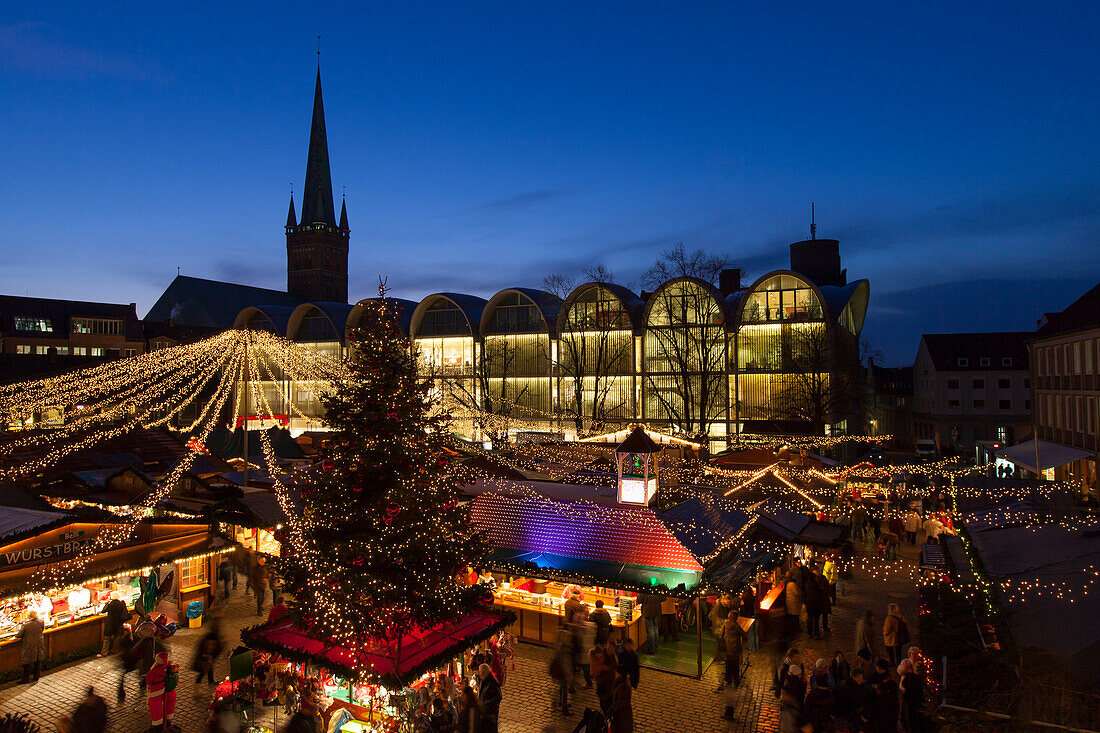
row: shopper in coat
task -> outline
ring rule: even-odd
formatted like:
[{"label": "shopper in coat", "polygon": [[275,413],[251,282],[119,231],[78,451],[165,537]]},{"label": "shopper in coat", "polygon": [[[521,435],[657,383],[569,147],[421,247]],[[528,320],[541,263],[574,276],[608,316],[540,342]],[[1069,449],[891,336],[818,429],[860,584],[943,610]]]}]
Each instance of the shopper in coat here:
[{"label": "shopper in coat", "polygon": [[924,679],[919,669],[907,658],[900,663],[898,670],[901,676],[899,684],[901,695],[900,721],[906,733],[918,733],[922,728],[922,716],[921,709],[924,703]]},{"label": "shopper in coat", "polygon": [[811,576],[809,580],[802,589],[802,599],[807,615],[807,633],[811,639],[817,639],[821,637],[821,618],[824,605],[827,601],[821,587],[817,583],[815,577]]},{"label": "shopper in coat", "polygon": [[861,618],[857,623],[855,631],[855,642],[854,646],[857,657],[870,662],[878,657],[877,652],[876,635],[873,628],[874,624],[873,613],[869,610],[865,610]]},{"label": "shopper in coat", "polygon": [[21,640],[20,653],[20,662],[22,666],[22,683],[30,683],[32,672],[34,681],[39,680],[42,662],[45,656],[44,631],[44,624],[38,617],[37,611],[31,610],[28,617],[15,636]]},{"label": "shopper in coat", "polygon": [[251,567],[249,575],[249,586],[256,596],[256,615],[261,616],[268,583],[268,576],[264,556],[258,556],[255,563]]},{"label": "shopper in coat", "polygon": [[95,694],[94,688],[89,686],[86,691],[86,696],[74,713],[72,719],[73,733],[105,733],[107,724],[107,707],[103,698]]},{"label": "shopper in coat", "polygon": [[460,733],[480,733],[481,729],[482,707],[477,695],[470,686],[466,685],[462,689],[458,706],[458,720],[456,730]]},{"label": "shopper in coat", "polygon": [[595,626],[596,630],[595,640],[599,643],[603,643],[607,641],[610,635],[610,631],[612,624],[612,619],[609,613],[606,609],[602,600],[595,601],[595,608],[588,617],[588,621],[592,622]]},{"label": "shopper in coat", "polygon": [[610,733],[633,733],[634,728],[632,706],[632,688],[627,671],[621,665],[616,671],[610,710]]},{"label": "shopper in coat", "polygon": [[596,680],[596,692],[603,712],[606,716],[611,706],[615,672],[619,664],[615,650],[611,643],[607,642],[592,649],[589,655],[591,676]]},{"label": "shopper in coat", "polygon": [[907,622],[901,614],[898,604],[890,602],[882,631],[885,645],[891,666],[896,666],[900,663],[902,646],[899,633],[903,626],[907,626]]},{"label": "shopper in coat", "polygon": [[123,625],[130,617],[130,613],[125,603],[121,600],[118,591],[112,591],[110,600],[101,608],[101,613],[105,614],[103,641],[101,649],[97,656],[105,656],[113,652],[121,633]]},{"label": "shopper in coat", "polygon": [[627,670],[627,675],[631,682],[631,686],[635,689],[637,689],[640,677],[640,663],[632,638],[624,638],[622,651],[618,653],[619,665]]},{"label": "shopper in coat", "polygon": [[195,656],[192,663],[192,670],[198,673],[195,682],[197,696],[201,695],[198,687],[205,675],[210,684],[214,684],[214,677],[213,672],[216,662],[222,651],[224,646],[218,622],[214,621],[211,625],[209,630],[200,640],[196,648]]},{"label": "shopper in coat", "polygon": [[662,613],[662,597],[651,594],[643,594],[641,600],[641,610],[647,636],[646,645],[648,653],[654,654],[658,651],[660,630],[660,621]]},{"label": "shopper in coat", "polygon": [[833,603],[829,583],[823,573],[819,568],[815,567],[811,578],[811,582],[816,584],[820,593],[821,606],[820,610],[821,616],[821,634],[829,634],[829,617]]},{"label": "shopper in coat", "polygon": [[479,685],[478,696],[482,710],[482,719],[480,733],[497,733],[498,729],[499,711],[502,698],[501,686],[493,674],[489,665],[483,663],[478,667]]},{"label": "shopper in coat", "polygon": [[803,605],[801,590],[795,578],[788,575],[785,582],[785,590],[784,594],[788,628],[788,636],[792,637],[800,631],[800,618]]}]

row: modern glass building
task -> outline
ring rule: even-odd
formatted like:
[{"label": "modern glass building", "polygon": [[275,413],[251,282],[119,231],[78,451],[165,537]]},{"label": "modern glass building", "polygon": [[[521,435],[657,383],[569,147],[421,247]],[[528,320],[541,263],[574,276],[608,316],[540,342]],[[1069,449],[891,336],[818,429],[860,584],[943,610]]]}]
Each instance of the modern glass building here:
[{"label": "modern glass building", "polygon": [[[791,269],[767,273],[745,287],[737,270],[724,271],[717,284],[686,276],[663,282],[653,293],[639,294],[613,283],[585,282],[562,299],[542,290],[518,287],[503,289],[487,300],[469,294],[435,293],[418,302],[398,300],[401,325],[408,335],[422,374],[441,404],[455,415],[457,429],[474,439],[500,438],[537,430],[573,437],[641,421],[668,432],[707,437],[720,444],[742,433],[833,433],[862,431],[859,339],[868,305],[869,287],[867,280],[850,282],[840,264],[838,241],[813,239],[791,245]],[[357,325],[365,300],[357,304],[305,303],[294,308],[257,306],[242,310],[234,326],[274,332],[313,350],[342,355],[347,331]],[[273,365],[263,387],[272,405],[284,404],[293,428],[317,427],[322,412],[318,396],[324,385],[296,381],[287,365]]]}]

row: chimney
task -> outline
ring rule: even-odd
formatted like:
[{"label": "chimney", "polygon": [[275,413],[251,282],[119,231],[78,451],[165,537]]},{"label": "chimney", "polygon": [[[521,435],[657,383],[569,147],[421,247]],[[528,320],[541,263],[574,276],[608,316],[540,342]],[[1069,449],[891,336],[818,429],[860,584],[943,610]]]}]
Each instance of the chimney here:
[{"label": "chimney", "polygon": [[741,289],[741,268],[731,268],[722,270],[719,274],[719,290],[723,297],[731,295]]}]

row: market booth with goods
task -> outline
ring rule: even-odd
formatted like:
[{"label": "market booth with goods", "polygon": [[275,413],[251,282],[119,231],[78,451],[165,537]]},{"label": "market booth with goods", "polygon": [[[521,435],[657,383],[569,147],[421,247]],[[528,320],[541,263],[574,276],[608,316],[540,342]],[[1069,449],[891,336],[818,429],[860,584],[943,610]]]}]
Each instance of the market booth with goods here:
[{"label": "market booth with goods", "polygon": [[[33,609],[45,626],[45,664],[50,665],[98,651],[103,639],[105,615],[100,611],[113,597],[154,616],[164,615],[166,622],[200,624],[199,607],[209,609],[212,598],[211,584],[219,554],[232,550],[237,545],[205,524],[168,520],[144,521],[127,524],[102,512],[58,512],[6,507],[0,513],[0,675],[19,669],[20,643],[16,636]],[[124,539],[97,549],[97,538],[105,532],[120,532]]]},{"label": "market booth with goods", "polygon": [[[514,614],[484,607],[455,620],[416,630],[396,638],[343,644],[324,639],[317,633],[305,630],[290,615],[242,631],[241,639],[251,652],[252,678],[228,685],[217,692],[224,697],[235,696],[238,704],[275,706],[288,711],[305,704],[320,714],[326,730],[356,733],[363,731],[396,731],[412,720],[431,717],[434,698],[451,699],[453,691],[468,682],[477,687],[476,662],[483,656],[505,654],[501,632],[515,620]],[[466,654],[481,644],[485,653]]]}]

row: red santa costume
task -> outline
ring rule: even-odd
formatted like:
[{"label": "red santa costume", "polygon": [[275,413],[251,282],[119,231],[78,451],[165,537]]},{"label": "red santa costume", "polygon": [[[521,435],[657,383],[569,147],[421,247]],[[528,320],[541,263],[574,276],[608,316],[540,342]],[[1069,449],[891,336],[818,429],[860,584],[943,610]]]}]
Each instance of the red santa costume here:
[{"label": "red santa costume", "polygon": [[176,704],[176,685],[178,681],[178,665],[169,663],[169,656],[167,652],[161,652],[156,655],[154,663],[146,675],[147,693],[147,703],[151,719],[152,728],[170,728]]}]

